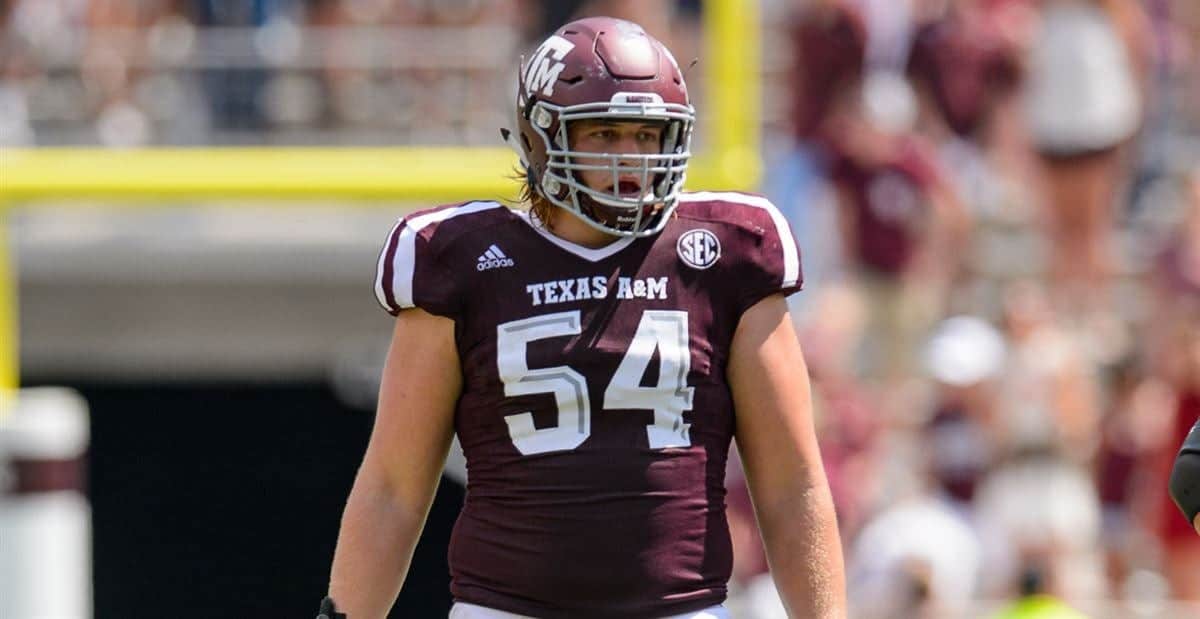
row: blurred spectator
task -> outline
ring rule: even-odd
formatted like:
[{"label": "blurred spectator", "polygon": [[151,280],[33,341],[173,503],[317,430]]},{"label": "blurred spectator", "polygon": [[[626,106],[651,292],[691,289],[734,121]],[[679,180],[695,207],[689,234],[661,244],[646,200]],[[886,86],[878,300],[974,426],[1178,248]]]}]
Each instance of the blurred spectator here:
[{"label": "blurred spectator", "polygon": [[[270,73],[263,67],[228,67],[208,71],[205,76],[207,95],[214,123],[218,129],[233,130],[258,130],[266,127],[263,93]],[[285,20],[294,27],[301,5],[299,0],[195,0],[195,17],[200,27],[224,27],[265,28],[275,20]],[[283,22],[275,22],[274,27],[285,27]]]},{"label": "blurred spectator", "polygon": [[975,508],[980,530],[988,537],[986,562],[991,569],[985,586],[988,592],[1010,595],[1024,574],[1034,567],[1045,582],[1043,592],[1068,599],[1097,599],[1105,596],[1102,556],[1099,550],[1101,517],[1098,499],[1090,477],[1081,467],[1054,453],[1054,447],[1016,452],[988,476],[979,487]]},{"label": "blurred spectator", "polygon": [[978,593],[978,579],[983,565],[980,544],[974,531],[962,515],[942,501],[930,496],[918,496],[887,505],[869,521],[849,548],[847,560],[849,597],[853,602],[855,616],[866,618],[964,616]]},{"label": "blurred spectator", "polygon": [[1098,370],[1090,349],[1080,331],[1068,328],[1054,309],[1045,290],[1037,282],[1020,281],[1012,283],[1005,292],[1003,310],[1003,329],[1011,351],[1001,381],[1001,390],[1005,395],[1000,403],[997,432],[1002,450],[1017,451],[1032,448],[1058,448],[1071,459],[1080,463],[1089,461],[1096,445],[1099,410]]},{"label": "blurred spectator", "polygon": [[791,33],[794,48],[796,73],[794,77],[793,118],[797,140],[803,144],[820,138],[827,118],[834,107],[858,95],[864,68],[867,41],[866,28],[860,13],[851,6],[838,0],[820,0],[798,14]]},{"label": "blurred spectator", "polygon": [[905,61],[910,51],[914,30],[927,3],[923,0],[847,0],[862,12],[868,34],[865,63],[866,73],[903,73]]},{"label": "blurred spectator", "polygon": [[945,297],[952,282],[960,273],[961,261],[968,238],[969,217],[925,141],[914,134],[887,134],[865,118],[857,105],[835,111],[829,120],[831,158],[830,175],[839,197],[838,218],[843,258],[849,270],[866,289],[872,313],[868,341],[874,346],[867,358],[867,373],[893,381],[912,375],[912,351],[944,310]]},{"label": "blurred spectator", "polygon": [[[941,322],[923,347],[924,370],[936,383],[929,414],[915,439],[914,457],[905,463],[902,450],[889,456],[917,476],[908,490],[882,489],[875,496],[885,507],[864,525],[852,547],[849,561],[851,598],[859,601],[856,617],[920,617],[965,616],[972,601],[980,597],[985,567],[986,544],[995,536],[978,525],[973,503],[976,487],[992,465],[988,419],[993,414],[994,380],[1004,366],[1005,348],[998,331],[979,318],[958,315]],[[893,425],[891,441],[902,440],[903,427]]]},{"label": "blurred spectator", "polygon": [[1085,619],[1086,615],[1075,610],[1057,598],[1044,592],[1044,583],[1043,566],[1031,564],[1026,567],[1021,577],[1017,599],[992,617],[992,619]]},{"label": "blurred spectator", "polygon": [[558,26],[569,21],[578,14],[581,7],[586,4],[589,0],[533,0],[529,5],[536,13],[538,19],[530,20],[535,22],[535,27],[526,32],[526,39],[532,41],[539,41],[555,31]]},{"label": "blurred spectator", "polygon": [[[1167,367],[1176,391],[1173,430],[1160,451],[1156,487],[1165,489],[1176,450],[1200,416],[1200,318],[1178,327],[1168,352]],[[1190,524],[1180,517],[1167,493],[1161,491],[1158,515],[1158,532],[1166,558],[1166,572],[1175,597],[1185,600],[1200,601],[1200,580],[1196,576],[1200,571],[1200,539]]]},{"label": "blurred spectator", "polygon": [[783,106],[789,113],[793,134],[779,157],[768,163],[765,191],[791,222],[805,253],[806,281],[820,287],[838,268],[842,255],[837,226],[836,197],[827,181],[830,161],[825,137],[831,129],[826,122],[836,107],[851,105],[860,93],[867,45],[866,28],[860,11],[841,0],[817,0],[791,14],[787,31],[794,59],[791,72],[786,75],[791,87],[787,92],[788,103]]},{"label": "blurred spectator", "polygon": [[1155,301],[1154,322],[1161,327],[1156,333],[1170,337],[1173,326],[1197,322],[1200,315],[1200,166],[1180,183],[1182,190],[1182,210],[1156,259],[1153,274]]},{"label": "blurred spectator", "polygon": [[[437,144],[455,143],[496,144],[496,128],[503,124],[514,78],[510,72],[498,72],[492,59],[520,51],[518,30],[525,26],[517,0],[457,0],[450,2],[378,0],[324,4],[311,18],[327,33],[323,70],[329,91],[328,102],[332,125],[367,130],[349,133],[357,140],[377,141],[381,137],[408,143]],[[376,130],[382,123],[389,131],[381,136]]]},{"label": "blurred spectator", "polygon": [[[561,0],[537,2],[541,18],[537,25],[538,31],[530,36],[530,40],[540,40],[560,24],[573,19],[591,16],[606,16],[629,20],[639,24],[649,33],[668,44],[677,61],[686,72],[690,63],[700,55],[699,27],[701,4],[698,0],[660,0],[653,2],[637,0]],[[694,101],[703,97],[703,86],[693,85],[694,74],[688,74],[689,94]]]},{"label": "blurred spectator", "polygon": [[6,0],[0,3],[0,26],[4,26],[4,31],[0,31],[0,146],[25,146],[33,144],[35,138],[30,119],[27,91],[27,82],[35,78],[36,70],[32,56],[33,51],[31,41],[20,33],[9,27],[15,8],[16,0]]},{"label": "blurred spectator", "polygon": [[1142,72],[1146,46],[1145,16],[1136,0],[1043,0],[1040,31],[1034,40],[1029,69],[1028,111],[1033,139],[1041,159],[1046,186],[1046,214],[1051,255],[1049,272],[1055,285],[1056,303],[1072,310],[1095,310],[1107,303],[1113,264],[1112,228],[1118,196],[1125,178],[1122,147],[1140,127],[1143,111]]},{"label": "blurred spectator", "polygon": [[153,125],[145,104],[137,98],[137,83],[151,74],[149,50],[140,37],[130,35],[146,31],[161,18],[171,11],[175,2],[168,0],[143,0],[136,2],[112,0],[92,0],[87,4],[86,21],[89,30],[102,36],[87,37],[81,70],[83,83],[96,107],[96,132],[100,144],[115,147],[144,146],[154,141]]},{"label": "blurred spectator", "polygon": [[920,16],[924,21],[916,30],[906,69],[917,96],[916,131],[934,141],[943,164],[956,170],[951,179],[971,213],[985,217],[1014,217],[1010,203],[1023,200],[1016,188],[1021,183],[1015,179],[1028,176],[1027,147],[1021,143],[1017,98],[1021,74],[1022,38],[1025,28],[1018,5],[1010,2],[995,8],[977,0],[954,0]]},{"label": "blurred spectator", "polygon": [[1020,70],[1019,49],[1003,29],[1003,24],[977,6],[973,0],[959,0],[946,3],[944,11],[917,29],[909,57],[907,71],[915,86],[921,106],[921,132],[935,138],[950,132],[963,139],[983,142],[992,111],[1017,86]]},{"label": "blurred spectator", "polygon": [[574,18],[604,15],[629,20],[642,25],[647,32],[656,37],[666,37],[670,30],[668,22],[672,12],[672,2],[668,0],[661,0],[657,2],[647,2],[636,0],[586,0],[576,9]]},{"label": "blurred spectator", "polygon": [[831,236],[839,239],[833,248],[846,274],[865,288],[871,313],[863,365],[869,375],[895,382],[911,374],[913,350],[943,310],[946,290],[958,274],[970,222],[953,186],[940,167],[928,142],[903,128],[905,123],[880,112],[880,104],[881,81],[867,81],[868,56],[875,30],[868,36],[867,23],[879,26],[880,12],[865,8],[876,22],[868,22],[855,4],[831,0],[817,2],[800,16],[793,32],[797,57],[795,112],[797,151],[774,174],[804,179],[827,177],[837,204],[832,224],[810,225],[825,222],[815,211],[821,204],[813,181],[776,183],[773,193],[785,201],[785,211],[796,215],[799,230],[810,230],[818,255],[829,250]]},{"label": "blurred spectator", "polygon": [[926,344],[924,352],[925,369],[935,382],[932,412],[923,429],[927,467],[941,494],[964,513],[968,513],[978,485],[991,467],[998,447],[993,420],[997,412],[995,380],[1004,368],[1006,355],[1005,344],[998,330],[980,318],[969,316],[955,316],[942,321]]},{"label": "blurred spectator", "polygon": [[1126,590],[1136,569],[1154,562],[1152,531],[1146,526],[1146,512],[1159,506],[1157,482],[1156,460],[1172,429],[1170,425],[1174,395],[1164,381],[1149,376],[1138,359],[1131,355],[1113,367],[1108,380],[1110,392],[1101,425],[1101,439],[1094,466],[1094,477],[1102,509],[1103,544],[1109,593],[1118,598]]}]

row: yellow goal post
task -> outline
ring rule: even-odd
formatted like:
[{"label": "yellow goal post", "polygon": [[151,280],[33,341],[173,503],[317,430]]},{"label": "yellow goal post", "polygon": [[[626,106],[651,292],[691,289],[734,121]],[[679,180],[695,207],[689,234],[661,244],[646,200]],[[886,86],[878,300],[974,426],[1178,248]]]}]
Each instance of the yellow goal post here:
[{"label": "yellow goal post", "polygon": [[[58,204],[114,203],[134,207],[155,207],[174,199],[253,198],[287,206],[304,199],[395,200],[430,203],[482,198],[514,198],[519,187],[508,177],[518,161],[508,148],[458,147],[333,148],[327,147],[199,147],[127,149],[65,148],[0,149],[0,416],[19,384],[16,269],[8,246],[7,212],[13,208],[34,207],[38,201],[53,200]],[[760,152],[759,16],[757,0],[707,0],[702,4],[703,51],[699,69],[704,72],[703,149],[689,165],[687,187],[709,189],[755,189],[762,174]]]}]

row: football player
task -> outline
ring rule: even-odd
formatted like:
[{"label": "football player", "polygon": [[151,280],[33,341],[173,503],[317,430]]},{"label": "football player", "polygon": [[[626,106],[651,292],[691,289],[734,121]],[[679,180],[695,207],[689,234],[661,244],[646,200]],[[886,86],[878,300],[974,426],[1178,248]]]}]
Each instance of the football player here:
[{"label": "football player", "polygon": [[1169,488],[1172,497],[1180,509],[1200,534],[1200,420],[1197,420],[1184,442],[1173,466]]},{"label": "football player", "polygon": [[570,22],[544,41],[521,66],[515,130],[501,132],[519,154],[527,180],[528,210],[514,210],[493,201],[476,201],[412,214],[395,224],[380,255],[375,289],[379,302],[397,318],[371,439],[345,510],[332,570],[328,610],[355,618],[384,617],[401,587],[454,433],[465,451],[469,474],[466,500],[453,532],[449,553],[454,618],[721,617],[733,555],[725,512],[725,468],[731,440],[737,439],[778,590],[793,617],[844,616],[844,574],[836,521],[810,414],[809,381],[784,298],[802,287],[800,255],[784,217],[765,198],[737,193],[683,193],[694,119],[682,73],[667,49],[636,24],[607,17]]}]

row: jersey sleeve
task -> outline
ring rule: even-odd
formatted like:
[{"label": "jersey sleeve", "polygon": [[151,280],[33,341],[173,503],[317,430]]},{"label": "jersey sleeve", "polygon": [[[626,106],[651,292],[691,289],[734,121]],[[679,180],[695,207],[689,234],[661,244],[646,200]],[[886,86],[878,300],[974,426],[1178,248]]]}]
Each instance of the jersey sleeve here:
[{"label": "jersey sleeve", "polygon": [[385,311],[394,316],[404,309],[418,307],[433,314],[454,318],[461,312],[461,300],[456,281],[447,270],[442,259],[443,252],[436,241],[435,234],[438,226],[431,216],[435,213],[418,213],[402,219],[392,228],[381,251],[377,266],[375,281],[376,298]]},{"label": "jersey sleeve", "polygon": [[802,289],[803,279],[800,251],[789,223],[776,206],[765,198],[755,196],[750,200],[753,206],[746,214],[755,229],[760,231],[756,242],[747,248],[740,266],[737,303],[739,314],[766,297],[773,294],[789,295]]}]

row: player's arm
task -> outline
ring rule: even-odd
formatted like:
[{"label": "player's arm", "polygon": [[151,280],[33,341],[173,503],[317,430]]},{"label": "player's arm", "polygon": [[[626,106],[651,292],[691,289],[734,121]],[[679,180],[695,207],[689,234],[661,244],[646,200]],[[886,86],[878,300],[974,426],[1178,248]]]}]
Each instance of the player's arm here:
[{"label": "player's arm", "polygon": [[736,414],[736,436],[774,581],[791,617],[845,617],[844,568],[838,529],[830,490],[818,449],[811,412],[811,399],[807,370],[783,296],[775,294],[761,300],[744,312],[734,336],[728,373]]},{"label": "player's arm", "polygon": [[436,489],[452,437],[454,409],[461,390],[461,373],[454,336],[454,321],[415,308],[399,312],[381,383],[377,415],[371,438],[344,511],[332,568],[330,594],[339,610],[352,619],[385,617],[399,592]]},{"label": "player's arm", "polygon": [[1169,485],[1171,495],[1177,505],[1200,534],[1200,419],[1187,436],[1175,461]]}]

